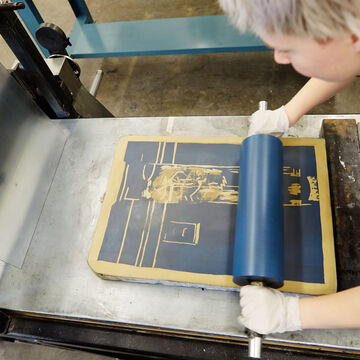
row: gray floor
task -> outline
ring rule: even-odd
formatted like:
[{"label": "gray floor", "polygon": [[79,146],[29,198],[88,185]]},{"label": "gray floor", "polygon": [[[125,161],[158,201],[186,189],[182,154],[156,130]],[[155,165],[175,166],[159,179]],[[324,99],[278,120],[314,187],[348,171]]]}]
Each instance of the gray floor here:
[{"label": "gray floor", "polygon": [[12,343],[8,342],[0,341],[0,360],[15,360],[100,360],[115,359],[108,357],[87,353],[82,351],[73,351],[52,347],[47,347],[39,345],[33,345],[22,343]]},{"label": "gray floor", "polygon": [[[89,87],[97,69],[104,70],[104,77],[99,90],[98,99],[116,116],[175,116],[198,115],[246,115],[256,111],[259,99],[267,100],[270,108],[276,108],[287,102],[304,83],[307,79],[299,75],[289,66],[274,64],[271,51],[258,53],[239,53],[168,56],[129,57],[123,58],[87,59],[77,60],[82,68],[81,78],[85,86]],[[213,15],[222,13],[215,0],[108,0],[105,7],[102,0],[88,0],[87,2],[94,19],[98,22],[204,15]],[[313,114],[332,113],[360,113],[360,104],[357,98],[360,79],[332,99],[313,109]],[[44,20],[57,24],[69,35],[74,21],[74,16],[66,0],[49,1],[43,0],[34,0]],[[14,58],[0,38],[0,60],[6,67],[10,67]]]},{"label": "gray floor", "polygon": [[[270,108],[276,108],[287,102],[307,79],[299,75],[289,66],[281,66],[274,63],[271,51],[261,53],[240,53],[117,58],[95,59],[83,59],[78,61],[82,69],[81,78],[85,86],[89,87],[97,69],[104,70],[104,77],[97,98],[117,117],[146,116],[226,115],[247,115],[256,110],[258,101],[267,99]],[[221,12],[215,0],[106,0],[86,0],[94,19],[98,22],[220,14]],[[102,357],[83,353],[23,344],[13,344],[0,342],[0,359],[58,359],[101,359]],[[312,110],[313,114],[360,113],[360,104],[357,97],[360,80],[359,80],[325,103]],[[74,19],[71,9],[66,0],[33,0],[45,20],[57,24],[69,35]],[[0,38],[0,60],[6,67],[10,67],[15,58]]]}]

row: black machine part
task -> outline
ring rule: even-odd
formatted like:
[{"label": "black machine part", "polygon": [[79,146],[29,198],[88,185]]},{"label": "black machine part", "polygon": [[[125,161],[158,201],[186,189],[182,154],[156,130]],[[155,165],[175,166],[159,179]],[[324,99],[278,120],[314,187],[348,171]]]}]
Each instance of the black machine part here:
[{"label": "black machine part", "polygon": [[19,70],[14,76],[17,80],[23,86],[29,90],[36,102],[50,118],[76,118],[78,115],[72,105],[72,97],[69,91],[61,86],[53,75],[21,22],[14,11],[24,8],[24,3],[18,2],[12,4],[8,3],[0,2],[0,34],[18,59],[20,63]]},{"label": "black machine part", "polygon": [[61,28],[56,25],[51,23],[46,22],[42,23],[36,31],[36,38],[39,43],[50,52],[51,55],[57,54],[60,55],[68,55],[66,48],[67,46],[71,45],[69,39]]}]

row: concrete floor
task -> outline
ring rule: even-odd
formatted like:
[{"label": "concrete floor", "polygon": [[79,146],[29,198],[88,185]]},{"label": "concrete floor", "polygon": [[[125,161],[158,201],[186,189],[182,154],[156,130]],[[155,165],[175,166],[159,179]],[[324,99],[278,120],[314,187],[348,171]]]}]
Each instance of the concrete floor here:
[{"label": "concrete floor", "polygon": [[[105,72],[97,97],[116,117],[147,116],[225,115],[247,115],[256,110],[258,101],[267,99],[270,108],[276,108],[287,102],[305,82],[306,78],[299,75],[289,66],[281,66],[274,63],[271,52],[260,53],[238,53],[120,58],[84,59],[78,61],[82,69],[81,79],[88,89],[97,69],[101,69]],[[190,16],[213,15],[222,13],[215,0],[133,0],[86,0],[93,17],[97,22]],[[101,359],[102,357],[82,353],[22,344],[2,343],[0,345],[0,360],[5,359],[51,359]],[[360,80],[356,82],[333,98],[314,109],[311,113],[317,114],[326,113],[360,113],[360,103],[358,99]],[[44,20],[57,24],[69,35],[74,21],[74,16],[66,0],[49,1],[45,0],[33,0]],[[15,59],[1,38],[0,45],[0,61],[9,68]]]},{"label": "concrete floor", "polygon": [[[276,108],[287,102],[307,80],[295,72],[291,66],[277,65],[273,60],[271,52],[239,53],[165,56],[129,57],[124,58],[82,59],[78,60],[82,70],[81,80],[88,89],[97,69],[104,70],[104,77],[97,98],[117,117],[146,116],[226,115],[243,115],[250,114],[257,109],[258,100],[267,100],[270,108]],[[188,16],[213,15],[221,13],[216,0],[108,0],[105,7],[101,0],[88,0],[87,3],[95,21],[102,22]],[[357,97],[360,80],[356,82],[333,98],[313,109],[310,113],[318,114],[325,113],[359,113],[360,105]],[[43,0],[34,1],[45,21],[56,23],[69,35],[74,21],[74,16],[66,0],[49,1]],[[10,67],[14,59],[1,38],[0,45],[0,60],[6,67]]]},{"label": "concrete floor", "polygon": [[72,360],[110,360],[115,358],[106,357],[81,351],[73,351],[52,347],[47,347],[39,345],[33,345],[22,343],[13,343],[2,341],[0,341],[0,359],[3,360]]}]

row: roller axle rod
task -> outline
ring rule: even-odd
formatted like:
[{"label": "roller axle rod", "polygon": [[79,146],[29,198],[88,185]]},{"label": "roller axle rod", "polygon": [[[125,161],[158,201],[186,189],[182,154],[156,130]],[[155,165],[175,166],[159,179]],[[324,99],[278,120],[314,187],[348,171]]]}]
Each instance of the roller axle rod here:
[{"label": "roller axle rod", "polygon": [[[261,357],[262,339],[262,335],[256,332],[249,329],[245,329],[245,332],[248,337],[248,354],[249,358],[258,359],[262,358]],[[254,281],[250,283],[250,285],[257,286],[264,286],[263,282],[258,281]]]},{"label": "roller axle rod", "polygon": [[261,359],[262,338],[263,337],[259,334],[249,329],[246,329],[246,333],[248,337],[248,354],[249,358],[256,359]]},{"label": "roller axle rod", "polygon": [[[246,138],[241,145],[240,160],[239,189],[239,198],[237,212],[233,269],[233,281],[239,285],[269,286],[276,289],[283,285],[283,217],[282,194],[282,174],[283,164],[282,143],[278,138],[268,134],[256,134]],[[262,335],[246,328],[249,344],[249,358],[260,359],[261,355]],[[259,111],[267,111],[267,102],[262,100],[259,104]]]}]

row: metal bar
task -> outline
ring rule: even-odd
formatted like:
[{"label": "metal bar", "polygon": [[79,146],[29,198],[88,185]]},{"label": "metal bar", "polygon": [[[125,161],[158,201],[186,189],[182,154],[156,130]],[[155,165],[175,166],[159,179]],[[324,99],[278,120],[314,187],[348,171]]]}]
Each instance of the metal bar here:
[{"label": "metal bar", "polygon": [[[40,24],[44,22],[44,21],[32,0],[22,0],[25,4],[26,5],[24,9],[18,12],[18,14],[21,18],[23,22],[31,34],[34,41],[36,41],[36,38],[35,33]],[[37,43],[37,44],[44,55],[47,57],[50,55],[47,49],[43,48],[40,44]],[[14,0],[12,0],[12,2],[17,2]]]},{"label": "metal bar", "polygon": [[100,84],[104,74],[102,70],[97,70],[96,74],[94,78],[90,88],[89,93],[95,97],[96,97]]},{"label": "metal bar", "polygon": [[[3,316],[4,322],[3,331],[0,337],[4,339],[31,342],[44,345],[55,345],[70,349],[77,349],[100,354],[119,357],[123,359],[154,359],[213,360],[221,358],[231,360],[248,359],[246,343],[230,339],[223,339],[210,336],[206,337],[193,334],[167,332],[153,328],[138,328],[114,323],[110,324],[98,322],[74,321],[74,319],[60,319],[11,313]],[[283,345],[277,345],[268,343],[263,346],[263,359],[278,359],[305,360],[317,357],[324,359],[344,359],[344,353],[330,351],[325,349],[299,348]],[[358,353],[349,353],[345,353],[346,359],[353,359],[358,358]]]},{"label": "metal bar", "polygon": [[207,16],[203,17],[197,17],[162,19],[133,21],[94,24],[85,24],[77,20],[70,35],[72,46],[67,49],[73,58],[118,57],[124,56],[157,55],[203,53],[233,52],[240,51],[265,51],[269,50],[258,37],[251,33],[241,34],[229,22],[227,16]]},{"label": "metal bar", "polygon": [[0,33],[19,61],[22,67],[23,79],[27,87],[31,88],[33,96],[45,99],[50,106],[56,117],[61,118],[73,117],[77,115],[72,105],[72,98],[70,93],[61,87],[51,72],[35,45],[17,16],[14,12],[2,12],[0,15]]},{"label": "metal bar", "polygon": [[18,2],[6,3],[2,3],[0,8],[0,12],[7,11],[11,11],[20,10],[25,8],[25,6],[23,2],[20,2],[16,1]]},{"label": "metal bar", "polygon": [[76,17],[77,18],[81,20],[81,22],[86,24],[93,23],[93,20],[89,10],[86,4],[85,0],[68,0],[71,7]]}]

